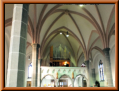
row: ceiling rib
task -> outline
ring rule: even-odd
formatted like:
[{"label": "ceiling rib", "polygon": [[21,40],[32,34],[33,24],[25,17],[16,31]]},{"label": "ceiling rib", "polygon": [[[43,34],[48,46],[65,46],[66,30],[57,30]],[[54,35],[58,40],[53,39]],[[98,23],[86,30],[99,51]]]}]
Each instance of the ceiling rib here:
[{"label": "ceiling rib", "polygon": [[66,37],[64,33],[63,34],[65,38],[66,38],[72,49],[74,55],[75,57],[75,53],[71,44],[67,37]]},{"label": "ceiling rib", "polygon": [[87,48],[87,52],[89,50],[89,46],[92,34],[95,33],[99,34],[96,32],[98,31],[92,30],[89,38]]},{"label": "ceiling rib", "polygon": [[[103,36],[103,32],[102,32],[100,27],[96,20],[95,19],[92,15],[86,8],[82,8],[92,19],[95,24],[96,24],[97,28],[95,29],[97,29],[100,36],[101,40],[103,44],[104,49],[105,48],[105,44],[106,40],[105,41],[105,36]],[[104,37],[104,38],[103,39],[103,37]]]},{"label": "ceiling rib", "polygon": [[[48,16],[56,9],[61,6],[63,5],[57,5],[55,6],[51,9],[49,11],[44,17],[41,22],[41,25],[38,27],[37,32],[37,39],[38,37],[39,36],[43,25]],[[39,42],[39,41],[38,40],[38,42]]]},{"label": "ceiling rib", "polygon": [[[102,34],[100,34],[100,31],[98,27],[97,28],[98,23],[97,26],[94,21],[93,21],[88,17],[85,15],[84,14],[73,11],[68,10],[70,14],[71,13],[74,14],[81,16],[87,20],[95,27],[98,32],[99,36],[100,35],[102,43],[103,43],[103,48],[104,46],[104,42],[102,36],[101,38]],[[62,12],[66,11],[62,9],[58,9],[54,11],[54,13],[57,12]],[[89,13],[88,10],[87,12]],[[92,15],[91,16],[94,18]]]},{"label": "ceiling rib", "polygon": [[70,13],[69,14],[69,15],[76,27],[77,28],[82,40],[84,45],[85,50],[86,50],[86,46],[84,40],[84,39],[78,26],[76,22],[73,17],[72,17]]},{"label": "ceiling rib", "polygon": [[57,20],[61,18],[64,14],[65,13],[61,13],[52,23],[49,27],[45,33],[45,34],[41,43],[41,47],[42,49],[42,45],[44,44],[44,41],[47,35],[51,28],[55,23]]},{"label": "ceiling rib", "polygon": [[95,5],[96,10],[98,14],[99,19],[101,24],[104,35],[105,36],[106,36],[104,26],[101,16],[101,14],[100,13],[97,5]]},{"label": "ceiling rib", "polygon": [[113,6],[111,13],[109,17],[106,29],[106,37],[107,41],[106,42],[108,48],[108,43],[109,45],[108,40],[109,28],[111,21],[112,18],[115,10],[115,6]]},{"label": "ceiling rib", "polygon": [[43,8],[39,16],[38,22],[37,25],[37,30],[40,24],[41,26],[41,21],[43,17],[45,11],[48,5],[49,4],[45,4],[43,7]]}]

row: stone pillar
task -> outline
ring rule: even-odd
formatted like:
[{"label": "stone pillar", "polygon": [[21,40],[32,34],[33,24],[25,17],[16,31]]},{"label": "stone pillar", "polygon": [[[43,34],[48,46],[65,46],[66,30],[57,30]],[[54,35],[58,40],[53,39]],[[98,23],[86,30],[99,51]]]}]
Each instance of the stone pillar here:
[{"label": "stone pillar", "polygon": [[55,86],[58,87],[58,79],[55,79]]},{"label": "stone pillar", "polygon": [[78,87],[80,87],[80,77],[78,77]]},{"label": "stone pillar", "polygon": [[38,50],[40,46],[39,44],[32,44],[32,66],[33,70],[32,74],[31,87],[37,87],[37,83],[38,69]]},{"label": "stone pillar", "polygon": [[72,77],[72,87],[74,87],[74,79]]},{"label": "stone pillar", "polygon": [[72,87],[74,87],[74,72],[72,72]]},{"label": "stone pillar", "polygon": [[83,86],[83,80],[82,82],[83,78],[81,75],[80,80],[81,78],[80,83],[82,88]]},{"label": "stone pillar", "polygon": [[82,79],[83,79],[81,75],[79,78],[80,78],[79,82],[79,86],[82,87],[83,87],[83,86],[82,82],[83,84]]},{"label": "stone pillar", "polygon": [[79,77],[78,78],[78,87],[82,87],[82,76],[81,76]]},{"label": "stone pillar", "polygon": [[89,68],[90,70],[89,65],[89,60],[85,61],[87,69],[87,78],[88,76],[87,80],[88,79],[87,83],[87,87],[91,86],[90,85],[90,77]]},{"label": "stone pillar", "polygon": [[95,73],[95,69],[92,69],[92,86],[96,85],[95,84],[96,78]]},{"label": "stone pillar", "polygon": [[81,85],[79,86],[83,87],[83,80],[82,82],[83,78],[81,75],[80,80],[81,78],[80,83]]},{"label": "stone pillar", "polygon": [[58,71],[56,71],[56,81],[55,79],[56,83],[57,84],[55,84],[57,88],[58,86]]},{"label": "stone pillar", "polygon": [[8,70],[7,79],[7,83],[6,87],[25,87],[25,78],[24,80],[25,76],[25,66],[26,52],[26,48],[27,32],[27,28],[28,24],[27,26],[28,18],[28,12],[29,4],[14,4],[13,15],[12,25],[11,34],[11,41],[10,46],[9,57]]},{"label": "stone pillar", "polygon": [[37,87],[41,87],[41,67],[42,59],[38,59],[38,76]]},{"label": "stone pillar", "polygon": [[113,87],[112,73],[111,66],[110,57],[110,53],[109,55],[110,48],[107,48],[103,49],[103,51],[105,55],[105,67],[106,65],[105,69],[106,67],[106,73],[105,71],[106,75],[107,83],[108,87]]}]

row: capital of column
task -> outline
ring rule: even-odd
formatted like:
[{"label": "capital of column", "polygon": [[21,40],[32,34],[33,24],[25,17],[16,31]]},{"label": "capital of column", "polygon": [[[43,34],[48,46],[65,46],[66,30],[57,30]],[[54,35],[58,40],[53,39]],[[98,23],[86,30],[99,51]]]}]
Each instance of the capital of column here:
[{"label": "capital of column", "polygon": [[85,61],[86,65],[89,65],[89,60],[87,60]]},{"label": "capital of column", "polygon": [[40,48],[40,44],[34,43],[30,45],[35,48]]},{"label": "capital of column", "polygon": [[38,59],[39,62],[40,60],[40,65],[42,63],[42,59]]},{"label": "capital of column", "polygon": [[72,79],[74,79],[74,72],[72,72]]},{"label": "capital of column", "polygon": [[106,51],[110,51],[110,48],[106,48],[102,50],[105,52]]},{"label": "capital of column", "polygon": [[103,49],[103,51],[105,55],[105,56],[109,56],[109,54],[110,48],[107,48]]}]

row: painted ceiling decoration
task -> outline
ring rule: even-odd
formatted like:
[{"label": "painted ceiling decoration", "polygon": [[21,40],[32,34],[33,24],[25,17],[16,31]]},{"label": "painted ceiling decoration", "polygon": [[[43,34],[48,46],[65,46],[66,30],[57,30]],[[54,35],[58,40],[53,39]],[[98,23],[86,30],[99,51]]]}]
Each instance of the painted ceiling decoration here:
[{"label": "painted ceiling decoration", "polygon": [[[89,60],[88,59],[93,57],[95,53],[95,51],[99,51],[102,55],[104,55],[102,51],[104,48],[108,48],[111,37],[115,34],[115,5],[113,4],[108,5],[104,4],[92,5],[84,4],[86,5],[81,6],[78,4],[30,4],[29,7],[28,27],[27,40],[27,44],[26,48],[28,51],[32,43],[37,43],[41,45],[39,53],[40,53],[42,59],[49,55],[49,50],[50,46],[57,46],[61,44],[61,45],[66,46],[75,60],[76,62],[80,57],[80,55],[84,54],[85,60]],[[12,17],[14,4],[5,4],[5,36],[8,36],[8,38],[5,37],[8,42],[10,41],[10,34],[12,22]],[[68,33],[69,37],[66,37]]]}]

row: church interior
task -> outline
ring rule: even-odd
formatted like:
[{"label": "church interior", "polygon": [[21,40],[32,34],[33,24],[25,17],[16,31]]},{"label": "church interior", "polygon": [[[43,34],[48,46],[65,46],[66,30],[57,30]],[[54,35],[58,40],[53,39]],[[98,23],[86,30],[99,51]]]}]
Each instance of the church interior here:
[{"label": "church interior", "polygon": [[98,87],[97,82],[98,82],[100,87],[115,87],[115,4],[5,4],[5,61],[5,87]]}]

